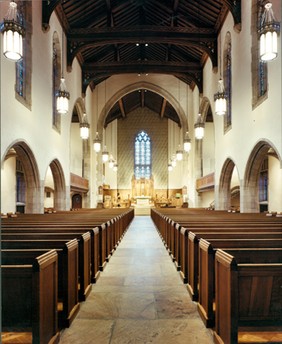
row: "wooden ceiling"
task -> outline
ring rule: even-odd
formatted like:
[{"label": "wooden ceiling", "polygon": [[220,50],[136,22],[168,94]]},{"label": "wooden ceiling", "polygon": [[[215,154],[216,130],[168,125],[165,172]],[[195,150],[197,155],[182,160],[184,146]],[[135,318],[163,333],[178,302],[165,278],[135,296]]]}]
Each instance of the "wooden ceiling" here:
[{"label": "wooden ceiling", "polygon": [[[196,85],[202,93],[202,73],[205,62],[210,57],[213,67],[217,67],[217,36],[229,10],[232,14],[235,26],[240,27],[241,19],[241,0],[94,0],[42,0],[42,14],[43,28],[48,29],[50,16],[55,10],[67,36],[67,66],[70,71],[73,60],[77,57],[82,69],[82,94],[89,85],[93,89],[100,83],[113,75],[131,73],[142,74],[157,73],[174,75],[193,89]],[[160,115],[177,121],[178,117],[173,108],[161,97],[154,93],[143,90],[125,96],[115,105],[108,117],[107,121],[126,116],[127,112],[139,106],[148,106],[154,111],[158,111]]]}]

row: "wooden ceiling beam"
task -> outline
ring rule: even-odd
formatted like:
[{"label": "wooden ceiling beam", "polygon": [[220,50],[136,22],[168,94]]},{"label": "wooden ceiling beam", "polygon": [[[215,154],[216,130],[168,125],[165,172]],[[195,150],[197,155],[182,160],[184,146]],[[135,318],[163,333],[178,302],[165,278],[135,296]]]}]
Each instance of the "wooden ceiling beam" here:
[{"label": "wooden ceiling beam", "polygon": [[162,119],[164,116],[165,110],[167,102],[167,101],[164,97],[163,99],[162,106],[160,116]]},{"label": "wooden ceiling beam", "polygon": [[123,118],[127,117],[126,116],[126,115],[123,102],[122,97],[120,100],[119,98],[118,104],[119,102],[119,107]]}]

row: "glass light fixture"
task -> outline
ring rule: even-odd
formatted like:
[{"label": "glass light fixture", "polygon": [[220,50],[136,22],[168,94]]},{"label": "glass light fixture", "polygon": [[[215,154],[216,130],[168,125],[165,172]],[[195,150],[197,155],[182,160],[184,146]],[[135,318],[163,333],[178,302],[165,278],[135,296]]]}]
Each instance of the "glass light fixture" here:
[{"label": "glass light fixture", "polygon": [[261,25],[259,30],[260,40],[260,59],[263,61],[268,61],[272,60],[276,58],[278,54],[277,37],[280,31],[280,23],[275,20],[272,7],[272,3],[269,2],[265,4],[265,9],[262,18]]},{"label": "glass light fixture", "polygon": [[118,165],[116,162],[113,167],[113,171],[115,171],[115,173],[118,169]]},{"label": "glass light fixture", "polygon": [[179,162],[180,161],[183,159],[183,152],[180,147],[180,146],[179,144],[178,150],[176,152],[176,158]]},{"label": "glass light fixture", "polygon": [[114,166],[114,158],[113,160],[112,155],[109,160],[109,168],[113,168]]},{"label": "glass light fixture", "polygon": [[86,140],[87,139],[89,138],[89,130],[90,126],[89,123],[85,122],[81,123],[80,124],[80,134],[81,138]]},{"label": "glass light fixture", "polygon": [[168,170],[169,172],[173,170],[172,164],[170,162],[168,165]]},{"label": "glass light fixture", "polygon": [[189,152],[191,149],[191,139],[189,138],[189,134],[187,131],[183,142],[183,147],[185,152]]},{"label": "glass light fixture", "polygon": [[218,92],[214,95],[215,107],[215,114],[221,116],[226,114],[227,110],[227,96],[224,89],[224,84],[222,79],[220,77],[220,79],[218,82]]},{"label": "glass light fixture", "polygon": [[69,109],[69,105],[70,93],[67,91],[65,81],[63,74],[64,68],[64,33],[62,33],[62,75],[59,89],[56,93],[57,101],[57,112],[61,114],[65,114],[67,113]]},{"label": "glass light fixture", "polygon": [[17,5],[14,1],[10,1],[9,8],[7,14],[3,22],[3,31],[2,29],[3,37],[3,53],[6,58],[13,61],[17,61],[21,59],[23,55],[23,42],[22,44],[23,36],[25,31],[23,25],[19,22],[18,17]]},{"label": "glass light fixture", "polygon": [[93,146],[94,150],[96,153],[100,152],[101,148],[101,138],[100,140],[98,132],[96,132],[96,136],[94,140],[93,141]]},{"label": "glass light fixture", "polygon": [[201,120],[201,114],[198,114],[198,118],[197,122],[194,126],[195,130],[195,135],[196,139],[200,140],[203,139],[204,135],[204,129],[205,125],[204,124]]},{"label": "glass light fixture", "polygon": [[107,162],[109,159],[109,152],[107,150],[106,146],[104,146],[104,149],[102,153],[102,160],[103,162]]},{"label": "glass light fixture", "polygon": [[173,155],[171,161],[172,168],[173,167],[177,166],[176,165],[176,159],[175,155]]}]

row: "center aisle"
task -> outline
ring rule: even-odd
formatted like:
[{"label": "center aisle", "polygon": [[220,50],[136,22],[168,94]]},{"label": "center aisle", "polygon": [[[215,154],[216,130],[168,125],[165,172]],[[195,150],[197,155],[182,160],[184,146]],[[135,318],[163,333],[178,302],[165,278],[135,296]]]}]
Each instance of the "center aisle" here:
[{"label": "center aisle", "polygon": [[93,287],[87,301],[81,304],[81,308],[71,327],[61,332],[61,344],[140,344],[150,343],[167,344],[208,344],[213,343],[211,331],[206,329],[197,312],[196,304],[191,301],[189,294],[173,264],[149,216],[138,216],[135,217],[120,244],[96,283]]}]

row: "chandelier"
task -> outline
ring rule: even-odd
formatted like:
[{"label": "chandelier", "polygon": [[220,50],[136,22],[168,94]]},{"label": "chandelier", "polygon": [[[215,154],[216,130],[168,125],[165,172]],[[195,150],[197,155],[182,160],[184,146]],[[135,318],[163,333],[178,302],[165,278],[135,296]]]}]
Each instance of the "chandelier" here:
[{"label": "chandelier", "polygon": [[67,91],[65,81],[63,74],[64,68],[64,34],[62,31],[62,73],[60,85],[59,91],[58,89],[56,93],[57,102],[56,104],[57,112],[61,114],[65,114],[67,113],[69,109],[69,105],[70,93]]},{"label": "chandelier", "polygon": [[190,139],[188,131],[187,130],[183,143],[183,147],[185,152],[189,152],[191,149],[191,139]]},{"label": "chandelier", "polygon": [[101,138],[100,140],[98,132],[96,132],[96,136],[94,140],[93,141],[93,146],[94,150],[96,153],[100,152],[101,148]]},{"label": "chandelier", "polygon": [[10,1],[9,8],[6,17],[4,18],[2,31],[3,35],[3,53],[6,58],[13,61],[17,61],[22,58],[23,54],[23,41],[22,43],[24,33],[24,29],[22,24],[18,20],[17,4],[13,1]]},{"label": "chandelier", "polygon": [[226,114],[227,110],[227,96],[225,92],[224,87],[223,81],[221,78],[218,82],[218,92],[214,95],[215,107],[215,114],[221,116]]},{"label": "chandelier", "polygon": [[268,61],[272,60],[276,58],[278,54],[277,37],[280,31],[280,23],[275,20],[272,7],[272,3],[268,2],[265,5],[264,13],[263,14],[260,28],[258,32],[260,36],[259,41],[260,39],[260,59],[263,61]]},{"label": "chandelier", "polygon": [[203,139],[204,135],[204,130],[205,126],[204,124],[201,120],[201,115],[199,112],[198,117],[198,119],[196,124],[194,125],[195,131],[195,138],[199,140]]}]

